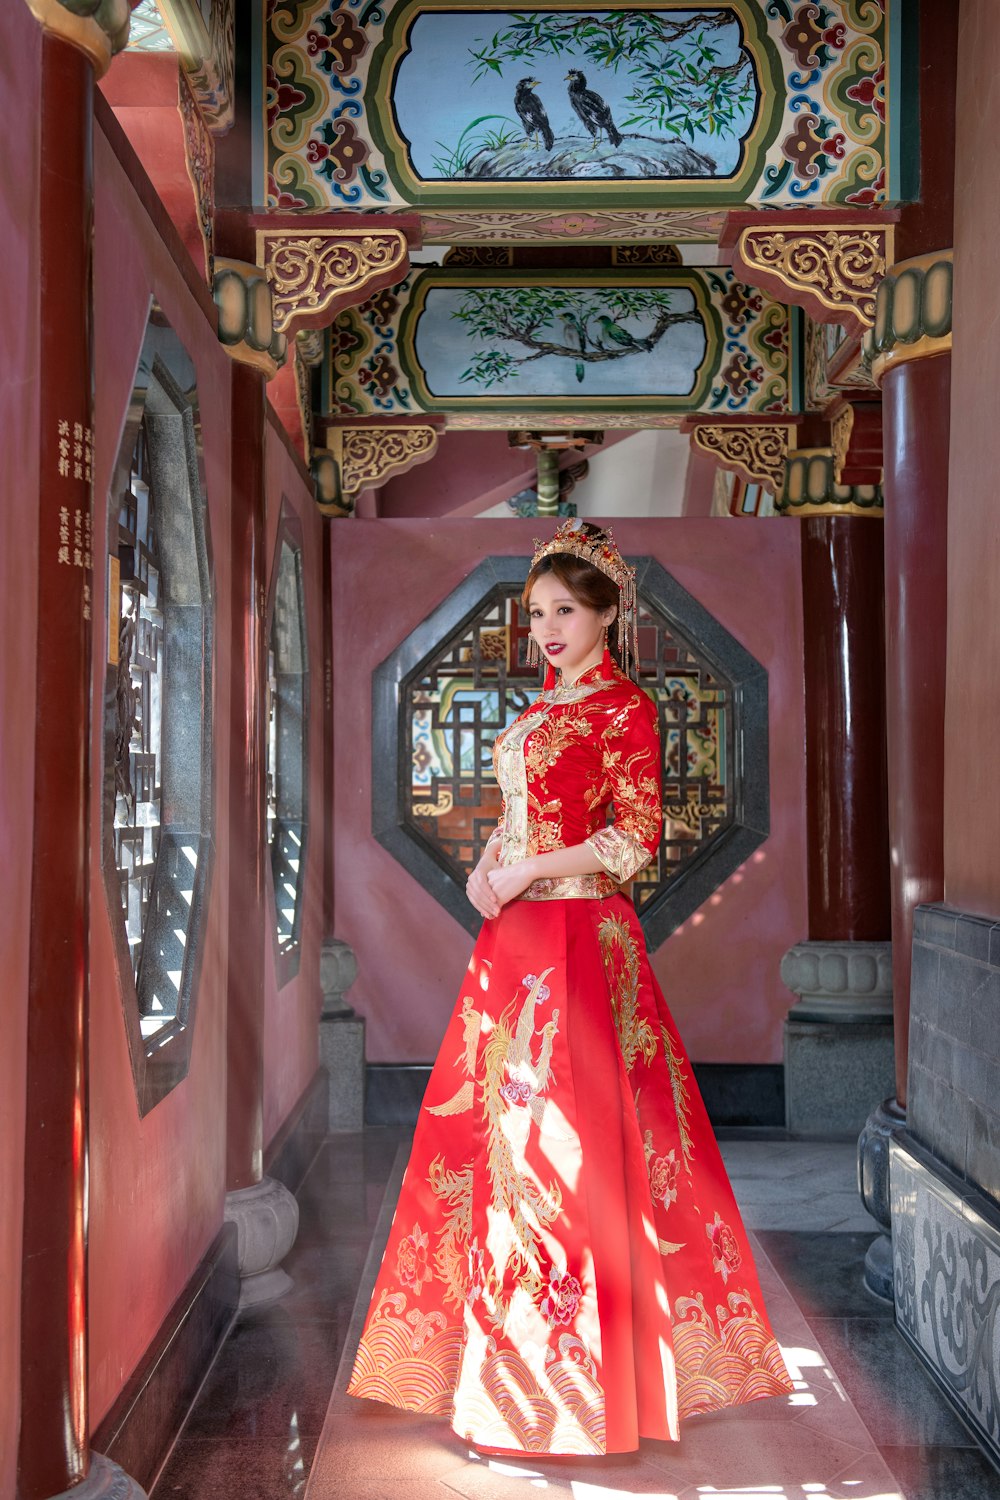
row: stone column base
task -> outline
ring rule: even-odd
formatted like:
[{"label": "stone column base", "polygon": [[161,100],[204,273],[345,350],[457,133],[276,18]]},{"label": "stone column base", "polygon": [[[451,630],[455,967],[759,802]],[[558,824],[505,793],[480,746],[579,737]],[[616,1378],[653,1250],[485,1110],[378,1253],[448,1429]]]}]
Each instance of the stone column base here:
[{"label": "stone column base", "polygon": [[837,1021],[891,1021],[893,1013],[892,948],[889,942],[806,941],[795,945],[784,956],[779,967],[783,983],[800,998],[791,1015],[797,1018]]},{"label": "stone column base", "polygon": [[885,1232],[873,1241],[866,1253],[863,1278],[869,1293],[890,1304],[893,1300],[892,1250],[889,1235],[891,1225],[890,1204],[890,1144],[905,1126],[906,1114],[894,1099],[888,1099],[868,1117],[858,1141],[858,1185],[864,1206]]},{"label": "stone column base", "polygon": [[295,1242],[299,1221],[299,1210],[296,1198],[279,1182],[265,1176],[258,1184],[227,1193],[224,1219],[236,1225],[238,1262],[241,1281],[239,1310],[273,1303],[291,1289],[293,1281],[279,1265]]},{"label": "stone column base", "polygon": [[57,1496],[52,1496],[51,1500],[96,1500],[147,1500],[146,1492],[118,1465],[103,1455],[92,1452],[89,1473],[83,1481]]},{"label": "stone column base", "polygon": [[866,1121],[872,1098],[890,1094],[894,1086],[891,944],[833,941],[799,943],[787,952],[781,963],[781,979],[799,998],[785,1022],[786,1127],[791,1134],[804,1137],[857,1136]]}]

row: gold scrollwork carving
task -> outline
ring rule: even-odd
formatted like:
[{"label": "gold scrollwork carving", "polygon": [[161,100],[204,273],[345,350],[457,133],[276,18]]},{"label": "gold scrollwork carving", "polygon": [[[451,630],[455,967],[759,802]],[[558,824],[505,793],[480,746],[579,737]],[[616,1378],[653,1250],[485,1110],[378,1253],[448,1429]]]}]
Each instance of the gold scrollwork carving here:
[{"label": "gold scrollwork carving", "polygon": [[848,456],[855,419],[854,406],[847,402],[831,424],[831,443],[834,478],[838,484],[843,483],[842,472]]},{"label": "gold scrollwork carving", "polygon": [[692,438],[695,446],[716,459],[721,466],[738,474],[749,483],[759,484],[776,494],[780,493],[784,478],[785,465],[791,443],[792,428],[785,424],[721,424],[699,423],[692,428]]},{"label": "gold scrollwork carving", "polygon": [[206,277],[211,281],[213,275],[215,202],[214,188],[215,144],[198,104],[187,74],[183,69],[178,69],[178,105],[184,132],[185,163],[195,196],[199,227],[204,252]]},{"label": "gold scrollwork carving", "polygon": [[275,327],[289,334],[293,322],[305,322],[314,327],[331,322],[336,310],[364,299],[377,280],[379,286],[392,285],[404,278],[408,267],[407,240],[402,231],[393,228],[378,231],[339,229],[316,231],[309,234],[284,231],[259,230],[257,236],[258,258],[265,269],[273,291]]},{"label": "gold scrollwork carving", "polygon": [[426,425],[400,426],[331,428],[327,429],[328,449],[336,456],[340,467],[341,485],[344,496],[353,496],[366,487],[380,486],[390,477],[429,459],[437,449],[438,437],[435,428]]},{"label": "gold scrollwork carving", "polygon": [[734,257],[734,269],[750,281],[803,306],[822,322],[832,317],[862,333],[874,323],[878,284],[886,273],[891,253],[891,226],[869,227],[841,227],[826,229],[787,226],[777,231],[758,227],[745,228],[739,238]]}]

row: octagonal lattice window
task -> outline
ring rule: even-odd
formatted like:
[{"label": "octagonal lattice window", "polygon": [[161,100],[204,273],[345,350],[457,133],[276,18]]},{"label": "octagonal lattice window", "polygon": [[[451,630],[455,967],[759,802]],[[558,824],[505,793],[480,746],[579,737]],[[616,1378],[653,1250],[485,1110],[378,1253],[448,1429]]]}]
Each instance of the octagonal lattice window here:
[{"label": "octagonal lattice window", "polygon": [[156,310],[151,316],[109,501],[108,664],[106,683],[103,863],[110,918],[115,936],[124,1011],[140,1107],[144,1113],[186,1073],[199,955],[210,840],[211,670],[212,621],[210,576],[193,369],[184,349]]},{"label": "octagonal lattice window", "polygon": [[[527,570],[527,560],[493,558],[479,568],[377,671],[375,687],[374,831],[376,835],[471,932],[480,920],[464,898],[464,883],[499,818],[501,799],[490,765],[493,739],[538,693],[539,673],[524,661],[529,628],[517,601]],[[662,750],[663,831],[657,855],[632,885],[632,896],[652,946],[657,945],[709,895],[768,834],[767,673],[655,560],[639,558],[640,684],[658,704]],[[390,741],[398,748],[390,777],[381,748]],[[394,699],[399,714],[391,730],[387,720]]]},{"label": "octagonal lattice window", "polygon": [[269,675],[267,769],[267,828],[279,984],[288,981],[298,970],[307,811],[308,662],[301,537],[296,520],[285,506],[280,520],[269,604]]}]

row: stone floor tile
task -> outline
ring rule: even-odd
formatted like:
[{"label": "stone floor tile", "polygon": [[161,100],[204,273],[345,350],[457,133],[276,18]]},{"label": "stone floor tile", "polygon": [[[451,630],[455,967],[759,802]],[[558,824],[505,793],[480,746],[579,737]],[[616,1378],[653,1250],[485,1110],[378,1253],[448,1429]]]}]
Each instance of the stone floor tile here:
[{"label": "stone floor tile", "polygon": [[865,1252],[878,1233],[873,1227],[872,1232],[815,1234],[799,1231],[758,1230],[758,1239],[774,1267],[807,1319],[813,1316],[866,1316],[892,1320],[892,1308],[872,1297],[864,1290],[863,1271]]},{"label": "stone floor tile", "polygon": [[962,1448],[972,1446],[973,1440],[889,1320],[852,1318],[844,1319],[813,1319],[812,1326],[853,1403],[864,1413],[865,1422],[877,1445],[941,1445]]},{"label": "stone floor tile", "polygon": [[882,1456],[896,1479],[902,1500],[996,1500],[1000,1495],[1000,1474],[978,1448],[971,1447],[962,1449],[934,1446],[887,1446],[882,1449]]},{"label": "stone floor tile", "polygon": [[340,1354],[340,1342],[326,1325],[301,1324],[280,1304],[241,1319],[227,1340],[206,1381],[184,1431],[184,1438],[259,1439],[286,1439],[295,1434],[317,1436],[322,1431]]},{"label": "stone floor tile", "polygon": [[394,1481],[398,1479],[440,1479],[458,1466],[468,1453],[468,1447],[453,1434],[446,1423],[401,1413],[398,1417],[388,1416],[377,1422],[338,1417],[326,1426],[310,1480],[308,1500],[347,1500],[355,1483],[363,1481]]},{"label": "stone floor tile", "polygon": [[647,1461],[662,1468],[676,1486],[711,1484],[721,1490],[758,1488],[824,1483],[863,1455],[856,1446],[826,1435],[810,1434],[806,1442],[794,1422],[786,1427],[776,1423],[761,1424],[760,1428],[744,1422],[723,1423],[687,1427],[678,1449],[666,1444],[649,1444],[642,1450]]},{"label": "stone floor tile", "polygon": [[290,1435],[286,1441],[190,1440],[182,1437],[175,1446],[155,1488],[157,1500],[239,1500],[303,1500],[309,1471],[316,1451],[316,1438]]},{"label": "stone floor tile", "polygon": [[443,1481],[450,1491],[464,1500],[544,1500],[545,1495],[560,1500],[617,1500],[632,1496],[645,1496],[660,1500],[676,1500],[677,1493],[665,1480],[663,1472],[639,1455],[614,1455],[603,1458],[563,1460],[507,1460],[478,1456],[445,1476]]}]

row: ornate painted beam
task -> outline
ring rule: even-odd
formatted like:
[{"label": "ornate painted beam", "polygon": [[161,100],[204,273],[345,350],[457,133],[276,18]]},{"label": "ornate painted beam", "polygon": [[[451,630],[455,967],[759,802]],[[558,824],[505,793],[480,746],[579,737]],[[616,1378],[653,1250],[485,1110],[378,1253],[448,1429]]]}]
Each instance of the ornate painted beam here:
[{"label": "ornate painted beam", "polygon": [[233,93],[235,26],[235,0],[213,0],[207,24],[199,0],[159,0],[159,10],[178,55],[182,70],[207,127],[215,134],[224,134],[233,124]]},{"label": "ornate painted beam", "polygon": [[256,228],[256,254],[273,288],[275,328],[289,335],[304,329],[319,329],[331,324],[339,312],[404,279],[409,269],[409,244],[416,234],[415,223],[345,228],[298,219],[282,227]]},{"label": "ornate painted beam", "polygon": [[759,215],[738,211],[729,214],[719,245],[732,251],[733,272],[742,280],[783,301],[803,307],[816,322],[842,324],[850,334],[862,335],[874,323],[876,290],[892,261],[895,214],[873,212],[846,217],[842,212],[815,211],[808,216],[786,213]]}]

